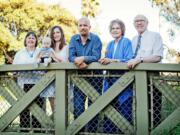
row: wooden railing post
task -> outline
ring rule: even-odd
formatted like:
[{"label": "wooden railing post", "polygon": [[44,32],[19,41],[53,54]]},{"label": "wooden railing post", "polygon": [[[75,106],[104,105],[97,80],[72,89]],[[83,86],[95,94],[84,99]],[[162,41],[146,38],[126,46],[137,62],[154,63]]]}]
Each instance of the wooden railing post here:
[{"label": "wooden railing post", "polygon": [[66,71],[64,70],[56,70],[56,77],[55,81],[56,79],[55,86],[56,86],[55,91],[55,118],[54,116],[55,124],[55,135],[65,135],[66,129],[67,116],[65,115],[67,115],[66,108],[67,108],[66,105],[67,105],[66,102],[66,77],[67,79],[66,75]]},{"label": "wooden railing post", "polygon": [[148,108],[148,98],[147,81],[147,75],[146,71],[136,71],[135,77],[136,87],[136,125],[137,123],[136,128],[137,128],[136,131],[136,135],[148,135],[149,133],[148,125],[149,125]]}]

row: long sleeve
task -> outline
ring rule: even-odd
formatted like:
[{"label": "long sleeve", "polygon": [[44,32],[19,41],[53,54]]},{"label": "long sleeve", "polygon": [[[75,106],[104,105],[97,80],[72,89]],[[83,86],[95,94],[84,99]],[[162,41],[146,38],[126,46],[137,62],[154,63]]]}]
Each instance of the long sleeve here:
[{"label": "long sleeve", "polygon": [[75,57],[77,57],[76,54],[76,50],[74,40],[75,40],[73,36],[70,41],[69,50],[69,60],[70,62],[74,62]]},{"label": "long sleeve", "polygon": [[14,57],[13,64],[20,64],[18,63],[19,59],[19,53],[17,52]]},{"label": "long sleeve", "polygon": [[107,46],[105,54],[105,58],[112,58],[112,51],[114,50],[113,47],[112,42],[110,42]]},{"label": "long sleeve", "polygon": [[115,52],[114,57],[113,55],[115,46],[114,48],[115,41],[114,40],[109,43],[106,50],[106,54],[105,56],[106,58],[115,59],[121,62],[126,62],[132,58],[133,54],[132,45],[130,40],[126,38],[122,37],[118,44],[116,49]]},{"label": "long sleeve", "polygon": [[85,57],[85,62],[88,63],[96,62],[101,58],[101,54],[102,44],[99,38],[97,37],[96,36],[95,42],[94,40],[92,47],[93,45],[92,51],[92,55],[86,56],[88,55],[83,56]]},{"label": "long sleeve", "polygon": [[161,34],[156,33],[155,35],[155,39],[153,49],[153,55],[155,55],[163,57],[163,46],[162,39],[160,35]]},{"label": "long sleeve", "polygon": [[121,62],[126,62],[132,58],[133,56],[133,52],[132,45],[130,40],[126,40],[124,46],[124,50],[123,48],[124,52],[123,59],[122,58]]}]

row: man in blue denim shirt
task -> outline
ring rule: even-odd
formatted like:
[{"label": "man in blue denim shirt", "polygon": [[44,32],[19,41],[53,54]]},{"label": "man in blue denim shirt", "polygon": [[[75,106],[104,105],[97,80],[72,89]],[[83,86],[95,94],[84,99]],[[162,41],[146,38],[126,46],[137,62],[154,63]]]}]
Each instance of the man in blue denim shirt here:
[{"label": "man in blue denim shirt", "polygon": [[97,62],[100,59],[101,55],[102,44],[100,38],[96,35],[92,33],[89,32],[91,27],[90,25],[90,21],[86,18],[81,18],[78,22],[78,29],[80,34],[77,34],[72,37],[70,42],[69,51],[69,60],[70,62],[74,62],[74,64],[80,68],[86,68],[87,66],[87,64],[89,64],[93,62]]},{"label": "man in blue denim shirt", "polygon": [[[99,58],[100,60],[101,54],[102,44],[100,38],[96,35],[92,33],[90,33],[90,28],[91,28],[89,19],[84,17],[78,20],[78,28],[79,34],[73,35],[70,42],[69,51],[69,61],[74,63],[78,68],[82,69],[87,68],[88,64],[92,63],[93,62],[98,62]],[[86,95],[76,86],[75,85],[73,90],[74,94],[74,117],[75,119],[84,112],[85,108],[85,103]],[[88,77],[83,78],[93,87],[100,93],[102,90],[102,78],[98,77],[92,77],[94,78]],[[87,129],[88,132],[95,132],[96,130],[97,125],[94,123],[97,123],[97,118],[95,118],[89,122],[85,129]],[[100,72],[99,70],[94,72],[95,73],[101,74],[101,70]],[[89,106],[91,103],[90,99],[88,102]],[[82,72],[84,71],[80,71],[80,74],[84,73]],[[99,84],[96,83],[99,82]],[[87,70],[86,73],[87,75]]]}]

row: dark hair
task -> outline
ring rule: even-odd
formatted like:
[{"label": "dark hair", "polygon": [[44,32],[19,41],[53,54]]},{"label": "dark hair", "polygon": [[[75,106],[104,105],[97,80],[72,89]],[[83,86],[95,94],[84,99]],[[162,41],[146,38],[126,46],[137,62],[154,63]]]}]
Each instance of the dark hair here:
[{"label": "dark hair", "polygon": [[112,27],[115,23],[119,25],[121,29],[122,33],[122,36],[124,36],[125,32],[125,24],[123,23],[124,22],[118,19],[114,19],[116,20],[112,20],[110,23],[109,28],[110,33],[112,29]]},{"label": "dark hair", "polygon": [[27,45],[26,46],[26,41],[27,37],[29,37],[31,35],[35,37],[36,39],[35,47],[37,47],[38,43],[38,39],[36,35],[33,31],[31,31],[27,33],[24,40],[24,44],[25,48]]},{"label": "dark hair", "polygon": [[53,26],[50,31],[50,35],[51,41],[52,42],[51,45],[52,48],[55,49],[55,41],[53,37],[54,29],[58,28],[60,30],[61,34],[61,36],[59,48],[61,50],[66,43],[65,42],[65,38],[63,30],[61,27],[56,25],[57,26]]}]

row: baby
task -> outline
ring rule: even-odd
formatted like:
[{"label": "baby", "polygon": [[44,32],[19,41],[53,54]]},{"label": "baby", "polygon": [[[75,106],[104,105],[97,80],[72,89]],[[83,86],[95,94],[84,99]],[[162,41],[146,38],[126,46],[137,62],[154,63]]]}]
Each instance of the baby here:
[{"label": "baby", "polygon": [[46,68],[49,64],[50,63],[54,60],[56,63],[56,58],[54,50],[51,48],[51,38],[47,37],[44,37],[42,41],[42,48],[40,48],[40,50],[37,56],[36,60],[35,67],[38,67],[39,63],[44,63],[44,65]]}]

